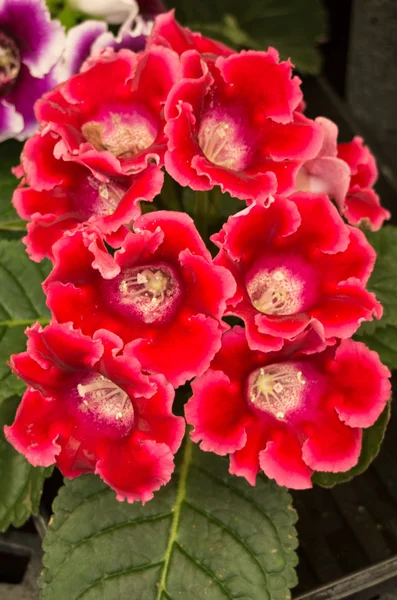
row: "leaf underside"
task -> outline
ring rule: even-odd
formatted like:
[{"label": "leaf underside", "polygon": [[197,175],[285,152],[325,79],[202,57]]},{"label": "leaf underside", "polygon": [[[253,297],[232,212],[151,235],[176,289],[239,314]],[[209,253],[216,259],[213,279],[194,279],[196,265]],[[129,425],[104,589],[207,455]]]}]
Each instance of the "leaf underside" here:
[{"label": "leaf underside", "polygon": [[42,600],[129,600],[133,598],[148,600],[222,600],[226,599],[255,600],[285,600],[290,597],[289,589],[297,583],[294,568],[297,562],[295,550],[297,543],[295,527],[296,514],[291,505],[291,499],[286,490],[260,476],[256,487],[252,487],[243,480],[227,474],[227,460],[200,451],[188,441],[185,445],[179,466],[170,484],[157,493],[154,499],[145,506],[117,502],[113,491],[94,475],[88,475],[66,482],[54,504],[54,519],[44,542],[45,556],[45,570],[41,576]]}]

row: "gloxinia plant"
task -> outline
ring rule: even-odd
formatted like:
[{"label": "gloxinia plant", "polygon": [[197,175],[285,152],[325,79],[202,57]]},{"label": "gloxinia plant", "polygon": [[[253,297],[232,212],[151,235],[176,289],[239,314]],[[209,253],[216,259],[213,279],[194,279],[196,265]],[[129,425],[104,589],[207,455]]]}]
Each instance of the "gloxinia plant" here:
[{"label": "gloxinia plant", "polygon": [[23,140],[33,133],[37,125],[33,110],[34,102],[57,83],[54,68],[64,48],[64,31],[59,21],[51,19],[45,0],[1,0],[0,5],[0,142],[13,137]]},{"label": "gloxinia plant", "polygon": [[[24,145],[13,203],[20,217],[28,221],[24,242],[32,263],[24,256],[17,265],[22,290],[28,268],[39,274],[49,311],[47,318],[36,310],[41,295],[36,291],[31,304],[41,318],[27,330],[27,349],[10,357],[11,370],[28,386],[15,414],[4,429],[7,441],[42,473],[55,464],[68,480],[55,504],[55,518],[46,540],[45,571],[42,580],[43,600],[80,598],[101,586],[101,597],[154,599],[287,598],[294,583],[295,516],[283,487],[301,490],[325,481],[335,484],[363,471],[377,452],[389,417],[390,371],[376,352],[352,336],[382,329],[394,322],[381,284],[378,299],[371,286],[376,258],[372,235],[390,215],[373,189],[377,174],[375,160],[361,138],[339,144],[337,126],[323,116],[314,120],[306,116],[300,82],[289,60],[281,61],[275,49],[239,52],[179,25],[172,12],[157,17],[144,49],[137,51],[115,45],[92,52],[79,71],[43,95],[34,105],[39,129]],[[4,323],[13,317],[12,303],[5,303]],[[39,264],[45,258],[51,271]]]}]

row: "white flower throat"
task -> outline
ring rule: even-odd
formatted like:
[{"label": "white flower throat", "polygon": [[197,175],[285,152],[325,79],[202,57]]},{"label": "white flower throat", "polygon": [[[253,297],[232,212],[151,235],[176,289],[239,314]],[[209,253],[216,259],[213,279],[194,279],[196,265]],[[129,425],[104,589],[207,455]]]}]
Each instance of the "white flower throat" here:
[{"label": "white flower throat", "polygon": [[248,380],[248,400],[253,406],[261,411],[271,414],[278,419],[283,420],[290,412],[295,410],[300,406],[306,381],[302,372],[297,366],[292,363],[280,363],[271,365],[258,369],[251,373]]}]

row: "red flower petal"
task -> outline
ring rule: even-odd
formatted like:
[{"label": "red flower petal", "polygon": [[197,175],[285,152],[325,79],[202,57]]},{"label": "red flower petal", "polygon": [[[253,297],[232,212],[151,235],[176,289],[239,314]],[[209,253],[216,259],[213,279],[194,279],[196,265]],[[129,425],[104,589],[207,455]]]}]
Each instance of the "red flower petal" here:
[{"label": "red flower petal", "polygon": [[373,425],[384,409],[391,395],[391,387],[388,379],[391,375],[389,371],[380,361],[378,354],[370,350],[362,343],[346,340],[341,343],[336,353],[334,365],[331,370],[332,377],[336,387],[341,393],[336,396],[336,409],[341,420],[351,427],[368,427]]},{"label": "red flower petal", "polygon": [[[163,375],[151,375],[150,382],[155,384],[156,388],[149,398],[145,398],[139,401],[139,419],[137,426],[140,433],[140,439],[152,439],[158,443],[163,443],[167,445],[173,453],[176,453],[180,446],[185,432],[185,420],[181,417],[175,417],[172,413],[173,402],[175,395],[173,387],[165,379]],[[124,353],[128,355],[128,347]]]},{"label": "red flower petal", "polygon": [[212,358],[219,348],[222,330],[216,320],[201,314],[195,316],[181,313],[176,321],[171,322],[169,326],[161,330],[152,338],[141,339],[131,343],[136,356],[144,368],[153,372],[164,374],[174,387],[178,387],[196,375],[200,375],[208,368]]},{"label": "red flower petal", "polygon": [[135,227],[138,231],[142,229],[153,232],[160,228],[164,235],[162,240],[159,258],[173,256],[177,258],[182,251],[188,250],[193,254],[200,255],[208,259],[211,256],[204,242],[198,232],[191,217],[184,213],[169,211],[158,211],[144,215],[135,223]]},{"label": "red flower petal", "polygon": [[81,334],[81,331],[74,330],[71,323],[60,324],[53,322],[44,329],[37,323],[26,330],[28,338],[27,348],[32,358],[45,368],[54,363],[59,368],[63,368],[67,370],[78,370],[91,367],[100,359],[103,351],[103,346],[99,340],[95,341],[88,337]]},{"label": "red flower petal", "polygon": [[375,263],[376,255],[375,251],[368,241],[364,233],[356,228],[348,227],[349,233],[349,242],[347,247],[343,252],[339,252],[333,255],[319,254],[316,257],[316,261],[320,270],[327,274],[328,282],[336,283],[341,281],[345,281],[352,277],[357,279],[365,286],[372,272]]},{"label": "red flower petal", "polygon": [[390,219],[391,213],[380,205],[380,201],[379,196],[371,189],[367,188],[361,189],[355,185],[347,195],[345,203],[346,207],[344,214],[350,224],[361,226],[366,226],[372,231],[378,231],[382,226],[385,220]]},{"label": "red flower petal", "polygon": [[[266,52],[252,51],[244,51],[226,58],[218,58],[216,64],[225,82],[237,86],[236,96],[244,95],[252,106],[260,110],[265,119],[271,119],[280,123],[287,123],[291,121],[293,111],[302,99],[302,94],[300,90],[300,80],[296,77],[291,80],[292,66],[289,61],[279,63],[279,54],[273,47]],[[252,85],[253,81],[257,82],[254,89]],[[257,77],[258,72],[262,73],[261,78]],[[271,80],[273,85],[268,85]]]},{"label": "red flower petal", "polygon": [[275,479],[278,485],[289,487],[293,489],[306,489],[312,487],[311,478],[313,472],[305,463],[302,457],[302,449],[296,437],[289,432],[283,431],[276,434],[272,440],[267,443],[266,449],[261,451],[259,457],[260,467],[270,479]]},{"label": "red flower petal", "polygon": [[192,382],[193,396],[185,406],[185,413],[187,421],[196,425],[191,434],[193,441],[201,442],[200,449],[207,451],[212,451],[220,455],[231,453],[245,446],[247,439],[245,428],[245,418],[247,414],[246,406],[241,400],[241,394],[240,390],[232,386],[227,376],[219,371],[208,370],[204,375]]},{"label": "red flower petal", "polygon": [[147,42],[147,46],[158,45],[165,45],[171,48],[180,55],[191,49],[196,49],[200,52],[205,54],[209,53],[211,54],[227,56],[235,52],[223,44],[214,40],[205,37],[199,33],[190,31],[190,29],[181,26],[175,19],[173,9],[167,13],[159,15],[155,20],[153,28]]},{"label": "red flower petal", "polygon": [[208,180],[209,184],[206,188],[196,187],[196,182],[191,182],[192,189],[211,189],[215,185],[219,185],[223,193],[228,192],[233,196],[241,200],[251,201],[253,198],[264,201],[277,190],[277,181],[275,175],[272,171],[272,165],[268,163],[268,169],[263,169],[267,172],[262,173],[245,171],[233,171],[218,167],[202,156],[194,156],[191,162],[192,166],[196,172],[201,178],[199,181]]},{"label": "red flower petal", "polygon": [[22,240],[26,246],[27,253],[31,259],[36,262],[40,262],[45,258],[51,259],[54,245],[64,233],[73,229],[79,223],[73,218],[58,218],[50,214],[48,214],[43,217],[34,217],[31,222],[27,224],[27,230],[28,234]]},{"label": "red flower petal", "polygon": [[164,444],[158,444],[152,441],[139,442],[130,437],[116,444],[109,444],[96,466],[96,473],[113,489],[117,492],[118,501],[126,500],[130,503],[140,500],[143,504],[153,498],[153,492],[158,490],[162,486],[169,482],[174,468],[173,456],[168,446]]},{"label": "red flower petal", "polygon": [[24,454],[28,461],[35,466],[47,467],[54,464],[55,460],[61,449],[57,442],[59,434],[55,422],[59,415],[60,411],[56,400],[51,398],[44,398],[39,391],[28,389],[25,393],[17,412],[14,423],[11,427],[7,426],[4,429],[6,438],[18,452]]},{"label": "red flower petal", "polygon": [[[332,254],[343,251],[347,248],[349,241],[349,231],[345,226],[336,209],[325,194],[296,193],[291,198],[297,206],[301,219],[300,227],[290,240],[297,244],[303,244],[309,248],[316,248],[323,253]],[[322,224],[321,228],[318,224]]]},{"label": "red flower petal", "polygon": [[261,468],[259,458],[268,441],[269,432],[259,424],[252,422],[246,426],[247,441],[244,447],[230,455],[230,464],[229,471],[231,474],[244,477],[254,487],[256,483],[256,477]]},{"label": "red flower petal", "polygon": [[382,313],[382,307],[373,294],[365,290],[360,282],[354,278],[350,278],[349,280],[339,283],[335,290],[328,295],[324,295],[313,309],[309,311],[309,314],[319,320],[324,328],[325,334],[327,338],[334,336],[342,338],[347,338],[353,335],[363,321],[370,321],[375,317],[380,320]]},{"label": "red flower petal", "polygon": [[185,279],[186,293],[189,297],[189,304],[195,311],[206,314],[212,314],[220,319],[224,314],[226,306],[226,299],[230,298],[236,293],[236,285],[234,279],[228,270],[222,267],[217,267],[201,256],[192,254],[189,249],[182,251],[179,255],[179,261],[185,273]]},{"label": "red flower petal", "polygon": [[326,415],[326,420],[322,419],[322,427],[316,430],[314,426],[311,434],[304,444],[302,450],[303,460],[314,470],[328,472],[344,472],[354,467],[358,462],[361,451],[362,439],[362,431],[359,429],[354,429],[343,424],[336,416],[330,413]]},{"label": "red flower petal", "polygon": [[338,145],[338,156],[347,163],[350,168],[352,177],[351,186],[357,185],[362,188],[372,187],[377,180],[378,174],[375,160],[369,149],[365,146],[362,137],[356,136],[351,142]]}]

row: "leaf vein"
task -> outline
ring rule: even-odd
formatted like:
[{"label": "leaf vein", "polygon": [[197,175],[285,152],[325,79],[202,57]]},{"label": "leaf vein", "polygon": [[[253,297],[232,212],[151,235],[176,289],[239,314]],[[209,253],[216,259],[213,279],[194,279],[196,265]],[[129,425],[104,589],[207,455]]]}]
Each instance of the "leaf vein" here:
[{"label": "leaf vein", "polygon": [[157,515],[144,517],[140,518],[132,519],[128,521],[114,525],[108,527],[97,531],[89,536],[80,540],[76,544],[71,544],[72,552],[76,549],[84,545],[93,539],[110,533],[130,527],[140,525],[149,522],[156,522],[171,516],[173,514],[169,512]]},{"label": "leaf vein", "polygon": [[20,289],[31,308],[35,316],[40,317],[40,314],[33,303],[28,292],[24,287],[20,281],[15,275],[12,271],[11,271],[2,263],[0,263],[0,268],[2,268],[5,273],[7,273],[11,280],[13,280],[19,289]]},{"label": "leaf vein", "polygon": [[207,567],[205,566],[193,556],[183,547],[179,543],[175,542],[175,544],[179,551],[187,558],[200,570],[208,576],[217,583],[218,587],[222,590],[225,596],[229,600],[234,600],[227,589],[223,581],[217,577],[215,573]]},{"label": "leaf vein", "polygon": [[180,472],[180,476],[176,495],[175,506],[173,512],[173,517],[170,530],[169,539],[165,553],[164,564],[160,581],[158,587],[158,593],[155,600],[161,600],[162,593],[165,589],[168,572],[174,544],[178,534],[178,529],[181,513],[182,505],[186,496],[186,489],[187,479],[192,458],[192,442],[188,437],[185,444],[183,459]]},{"label": "leaf vein", "polygon": [[[66,510],[63,506],[62,510],[65,514],[70,515],[87,502],[89,502],[93,499],[100,495],[105,494],[109,494],[114,493],[112,489],[108,487],[104,487],[103,489],[99,490],[92,494],[83,498],[77,505],[73,506],[72,510]],[[52,531],[47,534],[47,541],[50,542],[50,535],[59,534],[63,526],[66,525],[66,518],[57,529],[56,523],[52,523]],[[56,500],[56,504],[59,500],[59,496]],[[66,490],[66,487],[60,489]],[[57,509],[56,505],[54,508]]]},{"label": "leaf vein", "polygon": [[238,544],[242,546],[253,560],[255,561],[259,568],[267,584],[267,575],[257,556],[254,552],[239,535],[220,520],[204,510],[196,506],[195,504],[188,500],[184,502],[191,508],[215,524],[220,528],[225,530],[231,537],[236,540]]},{"label": "leaf vein", "polygon": [[278,532],[272,521],[269,516],[263,508],[256,501],[249,497],[239,490],[232,485],[222,480],[206,469],[196,464],[193,464],[194,468],[205,475],[210,479],[220,484],[224,487],[231,491],[238,496],[244,499],[258,509],[261,513],[266,519],[270,526],[273,528],[279,538]]},{"label": "leaf vein", "polygon": [[5,314],[5,315],[8,319],[12,319],[12,315],[2,302],[0,302],[0,308]]},{"label": "leaf vein", "polygon": [[[150,517],[144,517],[140,519],[135,519],[105,528],[96,532],[93,534],[80,540],[76,543],[71,543],[64,541],[70,546],[70,550],[67,554],[54,575],[54,579],[59,574],[61,570],[69,561],[73,556],[73,554],[77,548],[81,548],[93,539],[106,535],[115,531],[124,529],[129,527],[133,527],[148,522],[155,522],[171,516],[172,513],[164,513]],[[163,564],[163,560],[158,564]]]},{"label": "leaf vein", "polygon": [[160,566],[164,561],[160,561],[158,562],[144,565],[134,566],[118,571],[114,573],[108,574],[94,581],[81,592],[76,596],[75,595],[73,600],[80,600],[91,589],[96,587],[101,584],[105,581],[124,576],[129,574],[129,573],[142,571],[151,569]]},{"label": "leaf vein", "polygon": [[[68,511],[63,508],[64,513],[69,516],[80,507],[98,496],[106,493],[109,494],[114,492],[109,487],[105,487],[105,488],[98,491],[93,494],[82,499],[73,509],[73,511]],[[56,538],[64,525],[67,523],[67,517],[61,524],[57,529],[54,523],[52,526],[53,530],[49,532],[44,540],[43,547],[46,553],[50,549],[51,545],[51,539],[52,537]],[[57,576],[63,566],[68,558],[67,553],[64,558],[56,570],[53,576],[53,580]],[[46,554],[43,560],[45,566],[45,562]],[[56,505],[54,508],[56,509]]]}]

